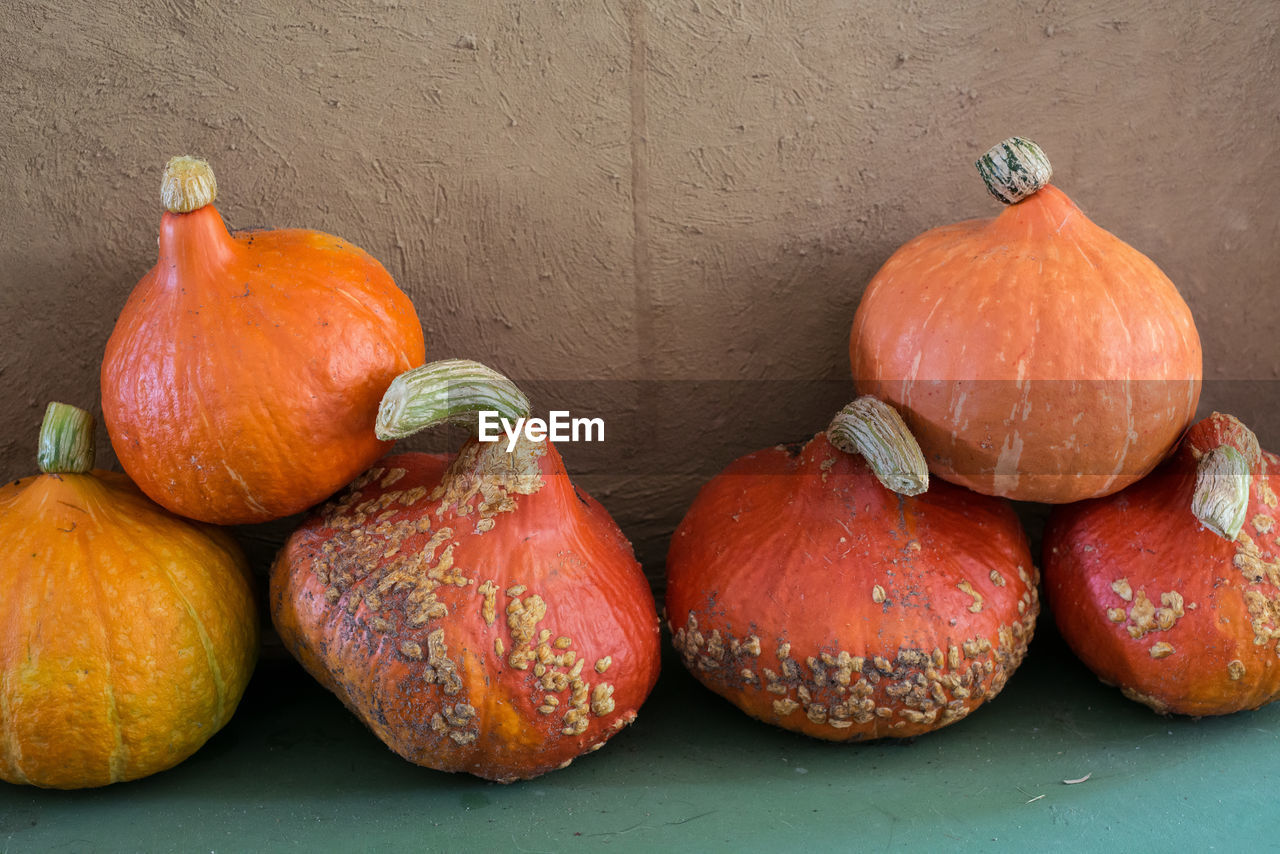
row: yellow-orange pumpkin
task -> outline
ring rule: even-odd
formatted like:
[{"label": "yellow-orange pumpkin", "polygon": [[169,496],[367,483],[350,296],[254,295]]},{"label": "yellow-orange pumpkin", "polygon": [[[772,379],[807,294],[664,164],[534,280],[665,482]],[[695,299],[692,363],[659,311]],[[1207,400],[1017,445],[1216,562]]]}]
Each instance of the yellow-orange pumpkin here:
[{"label": "yellow-orange pumpkin", "polygon": [[932,473],[985,494],[1048,503],[1064,503],[1115,492],[1145,475],[1167,454],[1195,413],[1202,378],[1201,347],[1190,311],[1171,282],[1150,259],[1090,221],[1049,179],[1048,161],[1033,143],[1015,138],[998,145],[978,163],[994,195],[1010,205],[998,216],[930,229],[899,248],[869,282],[854,319],[850,340],[851,369],[859,392],[878,396],[900,409],[925,453]]},{"label": "yellow-orange pumpkin", "polygon": [[423,336],[413,305],[375,258],[338,237],[303,229],[228,231],[214,206],[215,186],[209,164],[190,158],[174,158],[165,173],[158,262],[133,291],[108,342],[101,372],[103,414],[114,448],[127,473],[149,497],[179,515],[219,524],[261,522],[301,511],[329,496],[388,450],[372,431],[379,400],[394,376],[424,360]]},{"label": "yellow-orange pumpkin", "polygon": [[235,542],[224,532],[182,520],[157,507],[120,474],[92,470],[92,420],[84,411],[52,403],[42,433],[41,473],[0,486],[0,777],[8,782],[60,788],[92,787],[142,777],[171,767],[192,754],[230,719],[248,683],[257,654],[259,625],[246,562]]}]

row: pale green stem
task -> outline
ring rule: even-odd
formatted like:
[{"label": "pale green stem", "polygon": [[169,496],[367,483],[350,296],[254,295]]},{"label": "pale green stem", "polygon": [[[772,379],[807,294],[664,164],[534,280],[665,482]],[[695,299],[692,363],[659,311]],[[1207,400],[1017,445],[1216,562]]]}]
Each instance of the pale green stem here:
[{"label": "pale green stem", "polygon": [[1247,458],[1235,448],[1228,445],[1222,445],[1203,455],[1198,463],[1196,481],[1191,509],[1196,518],[1206,527],[1229,541],[1234,541],[1244,524],[1249,504],[1251,474]]},{"label": "pale green stem", "polygon": [[477,362],[466,360],[442,360],[411,369],[395,378],[381,400],[375,427],[377,438],[384,440],[401,439],[432,426],[452,422],[466,422],[475,427],[479,411],[495,411],[498,416],[512,422],[527,416],[530,410],[529,400],[507,377]]},{"label": "pale green stem", "polygon": [[39,469],[46,474],[82,474],[92,471],[95,455],[94,418],[88,411],[66,404],[51,401],[47,408],[40,430],[37,458]]},{"label": "pale green stem", "polygon": [[827,431],[827,436],[832,445],[844,452],[861,454],[879,481],[887,488],[896,493],[909,496],[921,494],[928,489],[928,468],[922,451],[898,412],[880,400],[868,395],[857,399],[842,409],[832,421]]},{"label": "pale green stem", "polygon": [[165,210],[174,213],[189,213],[212,203],[216,199],[217,185],[212,169],[206,161],[188,156],[176,156],[167,163],[162,179],[161,197]]},{"label": "pale green stem", "polygon": [[1015,204],[1030,196],[1049,183],[1052,175],[1052,169],[1046,156],[1039,146],[1029,140],[1019,137],[1011,137],[994,146],[975,163],[987,189],[996,199],[1005,204]]}]

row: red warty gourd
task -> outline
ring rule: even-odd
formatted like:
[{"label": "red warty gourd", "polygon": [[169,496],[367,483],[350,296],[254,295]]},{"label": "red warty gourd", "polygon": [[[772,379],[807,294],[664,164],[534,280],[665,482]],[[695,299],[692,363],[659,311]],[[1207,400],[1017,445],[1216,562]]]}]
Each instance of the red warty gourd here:
[{"label": "red warty gourd", "polygon": [[103,414],[115,452],[127,473],[149,497],[177,514],[217,524],[261,522],[304,510],[331,495],[390,448],[373,431],[378,402],[394,376],[424,361],[423,335],[412,303],[375,259],[342,239],[316,231],[297,229],[228,231],[214,205],[216,186],[209,164],[191,158],[173,158],[164,173],[158,262],[134,288],[108,342],[101,372]]},{"label": "red warty gourd", "polygon": [[1057,625],[1070,647],[1100,679],[1161,713],[1212,715],[1259,707],[1280,697],[1280,517],[1276,491],[1280,486],[1280,457],[1261,450],[1254,434],[1232,416],[1215,413],[1190,428],[1175,454],[1145,479],[1112,496],[1053,509],[1044,537],[1045,591]]},{"label": "red warty gourd", "polygon": [[[506,442],[469,441],[455,457],[418,453],[391,455],[358,478],[344,493],[310,516],[290,538],[271,570],[270,597],[273,621],[285,645],[313,676],[333,692],[400,756],[442,771],[462,771],[502,782],[530,778],[562,766],[598,747],[633,719],[659,674],[659,626],[652,594],[627,541],[603,507],[571,483],[554,445],[521,436],[509,452]],[[394,439],[436,422],[475,417],[476,410],[493,409],[512,421],[528,413],[528,401],[507,379],[475,363],[450,360],[409,371],[389,388],[379,419],[380,434]]]},{"label": "red warty gourd", "polygon": [[68,789],[99,786],[138,778],[172,767],[196,751],[230,719],[248,683],[257,656],[259,623],[246,560],[232,539],[222,531],[177,518],[151,502],[122,474],[93,470],[93,418],[82,409],[51,403],[41,431],[38,474],[0,486],[0,753],[0,779],[13,783]]},{"label": "red warty gourd", "polygon": [[699,681],[757,719],[832,742],[915,736],[958,721],[999,692],[1025,654],[1038,612],[1037,579],[1025,536],[1009,503],[936,481],[930,488],[924,459],[896,412],[877,400],[862,397],[839,414],[826,434],[819,434],[800,449],[778,447],[743,456],[704,486],[674,535],[667,564],[666,616],[682,661]]},{"label": "red warty gourd", "polygon": [[991,193],[1008,206],[996,218],[971,220],[929,230],[899,248],[868,283],[853,323],[849,345],[853,376],[859,392],[876,395],[899,409],[922,447],[933,474],[986,494],[1046,503],[1064,503],[1115,492],[1145,475],[1166,455],[1194,416],[1202,378],[1201,346],[1190,311],[1171,282],[1147,257],[1090,221],[1061,190],[1049,183],[1050,166],[1038,146],[1014,137],[996,146],[977,163]]}]

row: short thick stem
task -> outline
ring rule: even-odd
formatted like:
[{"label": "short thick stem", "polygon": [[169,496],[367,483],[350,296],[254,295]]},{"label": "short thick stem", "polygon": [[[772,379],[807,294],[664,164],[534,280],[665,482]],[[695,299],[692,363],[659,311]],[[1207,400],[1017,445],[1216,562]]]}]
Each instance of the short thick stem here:
[{"label": "short thick stem", "polygon": [[1244,454],[1229,445],[1221,445],[1204,454],[1199,460],[1191,509],[1196,518],[1207,528],[1229,541],[1234,541],[1244,524],[1249,504],[1251,477],[1249,463]]},{"label": "short thick stem", "polygon": [[37,457],[38,469],[47,474],[82,474],[92,471],[95,455],[94,418],[88,411],[64,403],[52,402],[48,405],[40,430]]},{"label": "short thick stem", "polygon": [[162,179],[161,198],[166,211],[173,213],[189,213],[212,203],[216,199],[217,185],[212,168],[206,161],[188,156],[176,156],[167,163]]},{"label": "short thick stem", "polygon": [[843,408],[832,421],[827,431],[828,440],[837,448],[847,453],[861,454],[879,481],[887,488],[896,493],[909,496],[921,494],[928,489],[928,468],[922,451],[902,418],[892,407],[871,396],[862,396]]},{"label": "short thick stem", "polygon": [[385,393],[379,408],[375,428],[378,439],[389,440],[404,438],[429,427],[450,422],[466,422],[475,428],[478,412],[495,411],[499,417],[512,422],[527,416],[530,410],[529,401],[510,379],[480,363],[467,360],[444,360],[427,364],[406,372],[395,378]]},{"label": "short thick stem", "polygon": [[1029,197],[1049,183],[1053,170],[1043,151],[1033,142],[1021,137],[1011,137],[995,145],[975,163],[987,189],[993,196],[1004,204],[1015,204]]}]

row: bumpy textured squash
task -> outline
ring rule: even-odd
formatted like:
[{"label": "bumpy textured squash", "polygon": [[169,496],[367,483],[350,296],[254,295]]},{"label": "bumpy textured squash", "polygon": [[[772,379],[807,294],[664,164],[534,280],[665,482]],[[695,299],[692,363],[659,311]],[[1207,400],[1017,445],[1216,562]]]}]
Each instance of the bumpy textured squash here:
[{"label": "bumpy textured squash", "polygon": [[1280,696],[1280,518],[1276,490],[1280,488],[1280,457],[1260,450],[1256,437],[1234,417],[1215,413],[1190,429],[1175,454],[1145,479],[1112,496],[1053,509],[1044,537],[1045,592],[1059,629],[1071,648],[1104,682],[1119,686],[1125,695],[1163,713],[1198,715],[1225,714],[1266,704]]},{"label": "bumpy textured squash", "polygon": [[[875,401],[861,400],[801,449],[776,447],[742,457],[704,486],[674,535],[668,558],[667,618],[685,665],[701,682],[754,717],[783,728],[834,741],[915,736],[960,720],[1000,691],[1025,654],[1038,612],[1036,573],[1023,532],[1009,503],[936,481],[920,495],[928,475],[917,448],[913,465],[901,455],[910,437],[895,414]],[[849,414],[899,426],[872,430],[898,447],[886,453],[883,438],[852,443],[846,421]],[[886,468],[917,473],[904,481],[881,478]]]},{"label": "bumpy textured squash", "polygon": [[[659,664],[658,622],[652,594],[629,545],[605,509],[572,484],[552,443],[521,439],[512,453],[501,443],[468,442],[456,457],[414,453],[386,457],[326,506],[312,514],[291,537],[272,568],[270,596],[273,621],[285,645],[313,676],[342,699],[385,743],[408,760],[442,771],[463,771],[502,782],[538,776],[597,748],[632,720],[657,679]],[[455,414],[479,406],[480,385],[496,377],[473,363],[448,362],[424,366],[411,374],[419,379],[447,375],[436,400]],[[502,411],[518,398],[517,409],[527,413],[527,402],[514,388]]]}]

